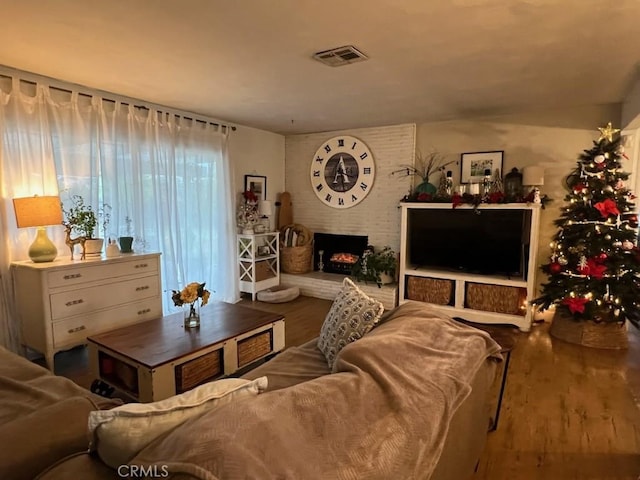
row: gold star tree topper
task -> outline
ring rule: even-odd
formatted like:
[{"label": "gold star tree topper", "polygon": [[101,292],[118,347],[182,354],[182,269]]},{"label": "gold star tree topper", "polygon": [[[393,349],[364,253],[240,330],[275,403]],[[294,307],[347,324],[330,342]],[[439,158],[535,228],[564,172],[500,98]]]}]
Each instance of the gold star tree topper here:
[{"label": "gold star tree topper", "polygon": [[613,135],[621,131],[619,130],[621,129],[616,129],[612,128],[612,125],[609,121],[606,127],[599,127],[598,129],[601,133],[600,138],[597,140],[600,141],[606,139],[610,142],[614,141],[613,140]]}]

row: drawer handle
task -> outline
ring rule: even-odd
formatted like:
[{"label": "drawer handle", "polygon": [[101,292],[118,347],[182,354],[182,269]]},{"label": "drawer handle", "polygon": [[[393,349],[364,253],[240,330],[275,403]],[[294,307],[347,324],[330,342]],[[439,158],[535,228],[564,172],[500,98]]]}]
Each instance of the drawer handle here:
[{"label": "drawer handle", "polygon": [[148,264],[147,263],[143,263],[141,264],[136,264],[134,268],[144,268],[148,267]]},{"label": "drawer handle", "polygon": [[141,310],[140,309],[137,313],[138,315],[142,315],[150,312],[152,310],[149,308]]},{"label": "drawer handle", "polygon": [[141,291],[146,290],[150,288],[148,285],[144,285],[146,286],[141,286],[136,288],[136,291]]},{"label": "drawer handle", "polygon": [[83,275],[79,273],[75,274],[72,274],[64,275],[63,279],[66,280],[72,279],[79,278]]},{"label": "drawer handle", "polygon": [[70,334],[78,332],[86,329],[87,328],[83,325],[80,326],[72,329],[69,329],[68,332]]},{"label": "drawer handle", "polygon": [[67,306],[71,306],[80,304],[84,303],[83,299],[77,299],[79,300],[75,300],[67,302],[66,303],[65,305]]}]

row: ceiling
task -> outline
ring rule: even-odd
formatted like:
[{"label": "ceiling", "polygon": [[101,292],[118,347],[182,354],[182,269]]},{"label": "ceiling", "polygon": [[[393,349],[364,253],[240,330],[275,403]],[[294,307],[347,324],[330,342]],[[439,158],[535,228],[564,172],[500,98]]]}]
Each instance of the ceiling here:
[{"label": "ceiling", "polygon": [[[622,102],[636,78],[640,51],[640,0],[146,0],[0,0],[4,22],[0,34],[0,64],[10,67],[244,125],[284,134],[315,132],[413,122],[425,122],[519,112]],[[312,59],[314,52],[352,44],[367,55],[370,60],[339,67],[328,67]]]}]

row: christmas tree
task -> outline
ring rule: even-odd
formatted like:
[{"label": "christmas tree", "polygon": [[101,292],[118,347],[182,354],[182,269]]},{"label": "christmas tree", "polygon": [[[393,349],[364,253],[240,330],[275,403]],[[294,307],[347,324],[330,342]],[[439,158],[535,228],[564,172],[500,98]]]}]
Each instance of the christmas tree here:
[{"label": "christmas tree", "polygon": [[532,302],[542,311],[554,304],[558,311],[580,321],[591,320],[598,322],[623,322],[627,319],[640,328],[640,251],[637,245],[638,218],[633,201],[635,197],[626,184],[630,174],[623,172],[623,163],[627,159],[617,129],[613,129],[610,122],[606,127],[599,128],[601,135],[590,150],[585,150],[579,157],[576,167],[565,180],[569,191],[565,198],[566,204],[560,217],[555,223],[558,229],[551,243],[550,261],[541,267],[548,276],[548,283],[542,284],[542,295]]}]

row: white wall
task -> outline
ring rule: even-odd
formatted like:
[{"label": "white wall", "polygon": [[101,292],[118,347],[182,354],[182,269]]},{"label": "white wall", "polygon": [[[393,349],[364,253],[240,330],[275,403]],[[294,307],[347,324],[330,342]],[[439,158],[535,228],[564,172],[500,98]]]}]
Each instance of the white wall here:
[{"label": "white wall", "polygon": [[626,97],[622,107],[621,128],[630,129],[636,129],[640,128],[640,78],[637,78]]},{"label": "white wall", "polygon": [[[397,207],[400,200],[409,190],[409,182],[408,177],[399,178],[390,174],[402,165],[412,163],[415,141],[415,124],[405,124],[395,126],[357,129],[290,136],[286,136],[286,190],[291,193],[294,222],[304,225],[314,232],[341,234],[368,235],[370,244],[380,248],[388,245],[398,252],[400,241],[400,215]],[[357,137],[366,144],[374,156],[376,175],[372,189],[364,200],[351,208],[343,209],[335,209],[326,205],[316,197],[310,181],[310,168],[316,151],[326,140],[341,134]]]},{"label": "white wall", "polygon": [[[278,194],[284,190],[285,184],[285,137],[278,134],[243,126],[238,126],[236,131],[231,133],[229,141],[229,157],[233,166],[234,190],[239,194],[244,191],[244,174],[267,176],[267,199],[275,202]],[[275,214],[271,219],[271,225],[275,226]]]}]

